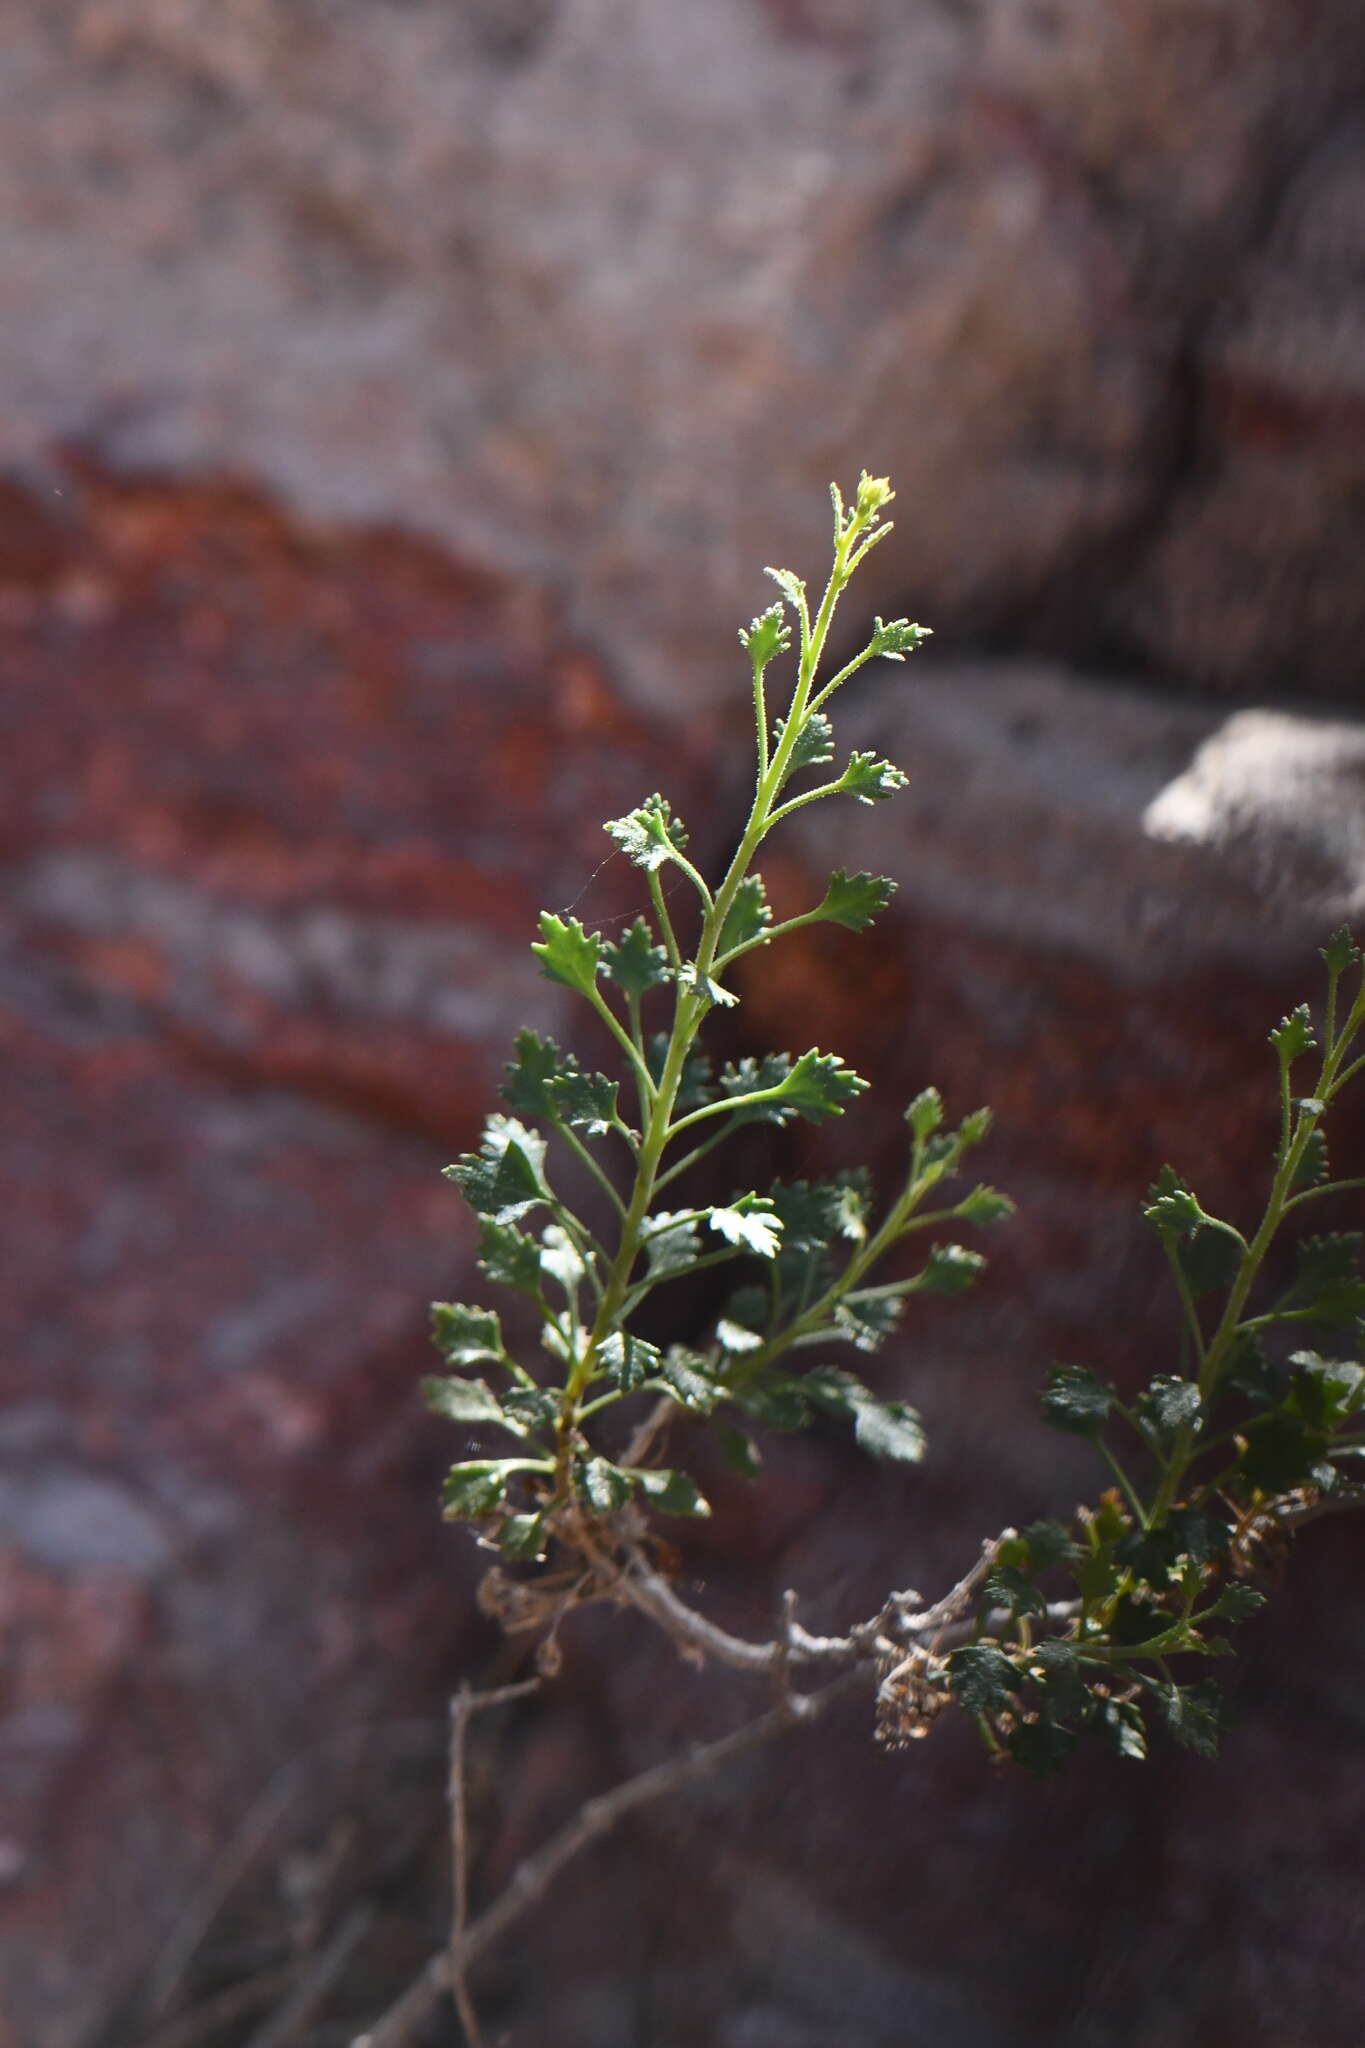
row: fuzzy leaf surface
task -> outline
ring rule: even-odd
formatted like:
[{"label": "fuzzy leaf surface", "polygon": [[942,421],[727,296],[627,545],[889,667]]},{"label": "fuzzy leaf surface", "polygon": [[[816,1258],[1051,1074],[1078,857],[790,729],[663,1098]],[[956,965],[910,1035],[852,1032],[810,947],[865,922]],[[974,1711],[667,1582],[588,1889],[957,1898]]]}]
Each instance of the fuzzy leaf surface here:
[{"label": "fuzzy leaf surface", "polygon": [[669,980],[668,956],[664,947],[655,943],[651,929],[643,917],[638,917],[626,928],[619,940],[605,945],[602,957],[605,971],[628,997],[638,999],[652,988]]}]

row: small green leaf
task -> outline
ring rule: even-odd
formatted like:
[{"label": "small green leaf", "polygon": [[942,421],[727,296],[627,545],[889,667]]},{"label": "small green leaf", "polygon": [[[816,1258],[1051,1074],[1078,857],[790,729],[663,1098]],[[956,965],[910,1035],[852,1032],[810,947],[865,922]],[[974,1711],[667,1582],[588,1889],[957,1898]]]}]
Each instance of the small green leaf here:
[{"label": "small green leaf", "polygon": [[617,1330],[611,1332],[598,1347],[597,1357],[606,1379],[623,1393],[632,1392],[655,1373],[660,1363],[661,1354],[657,1347],[641,1338]]},{"label": "small green leaf", "polygon": [[762,1335],[730,1317],[722,1316],[716,1324],[716,1337],[725,1352],[739,1358],[762,1347],[764,1340]]},{"label": "small green leaf", "polygon": [[493,1311],[457,1303],[436,1302],[431,1305],[431,1326],[433,1343],[453,1369],[485,1362],[501,1362],[506,1355],[498,1315]]},{"label": "small green leaf", "polygon": [[748,629],[740,628],[738,636],[749,657],[755,671],[760,672],[777,656],[788,651],[791,643],[790,629],[781,605],[776,604],[752,620]]},{"label": "small green leaf", "polygon": [[985,1257],[980,1253],[957,1244],[933,1245],[925,1266],[917,1277],[919,1290],[931,1293],[953,1295],[965,1292],[974,1284],[987,1264]]},{"label": "small green leaf", "polygon": [[491,1514],[502,1500],[511,1469],[506,1461],[481,1460],[458,1463],[448,1473],[441,1489],[444,1519],[472,1519]]},{"label": "small green leaf", "polygon": [[862,870],[850,875],[842,867],[833,872],[823,898],[811,915],[824,921],[834,922],[852,931],[863,931],[886,908],[898,885],[892,880]]},{"label": "small green leaf", "polygon": [[723,1392],[708,1374],[706,1359],[700,1354],[675,1345],[665,1353],[659,1368],[659,1376],[666,1382],[682,1405],[694,1413],[708,1416]]},{"label": "small green leaf", "polygon": [[1266,1605],[1266,1595],[1242,1581],[1232,1580],[1223,1586],[1214,1602],[1197,1618],[1201,1621],[1216,1617],[1236,1623],[1246,1620]]},{"label": "small green leaf", "polygon": [[1040,1590],[1019,1567],[998,1562],[987,1574],[982,1583],[982,1602],[986,1608],[1003,1608],[1012,1615],[1038,1615],[1046,1612],[1046,1603]]},{"label": "small green leaf", "polygon": [[983,1141],[990,1131],[993,1119],[991,1110],[987,1107],[982,1107],[970,1113],[961,1120],[956,1136],[958,1145],[964,1151],[974,1147]]},{"label": "small green leaf", "polygon": [[1355,1362],[1326,1360],[1313,1351],[1304,1350],[1292,1354],[1290,1362],[1295,1367],[1287,1408],[1314,1429],[1329,1433],[1338,1428],[1359,1409],[1365,1396],[1365,1367]]},{"label": "small green leaf", "polygon": [[541,1268],[546,1275],[555,1280],[567,1295],[571,1295],[586,1277],[587,1267],[584,1258],[574,1241],[559,1224],[549,1224],[541,1234]]},{"label": "small green leaf", "polygon": [[1236,1280],[1241,1266],[1243,1247],[1228,1231],[1202,1227],[1189,1239],[1179,1244],[1176,1253],[1183,1276],[1191,1294],[1195,1299],[1207,1293],[1226,1290]]},{"label": "small green leaf", "polygon": [[749,1480],[757,1479],[761,1472],[761,1457],[752,1439],[744,1432],[729,1424],[716,1424],[716,1438],[721,1457],[728,1468],[742,1478]]},{"label": "small green leaf", "polygon": [[694,1213],[687,1211],[672,1212],[660,1211],[648,1217],[643,1228],[642,1245],[650,1280],[662,1280],[689,1270],[702,1254],[698,1226]]},{"label": "small green leaf", "polygon": [[542,960],[542,973],[549,979],[573,988],[586,995],[593,993],[601,962],[603,940],[599,933],[587,933],[578,919],[563,920],[548,911],[540,914],[541,941],[533,943],[531,950]]},{"label": "small green leaf", "polygon": [[1320,952],[1331,973],[1340,975],[1361,959],[1360,948],[1355,944],[1349,927],[1343,925],[1332,935],[1327,944]]},{"label": "small green leaf", "polygon": [[1329,1174],[1328,1150],[1324,1130],[1315,1127],[1308,1135],[1299,1162],[1291,1181],[1291,1187],[1296,1190],[1319,1185],[1327,1179]]},{"label": "small green leaf", "polygon": [[1012,1697],[1022,1690],[1023,1680],[1010,1659],[996,1646],[984,1643],[957,1648],[947,1659],[949,1687],[963,1708],[972,1713],[997,1711],[1011,1705]]},{"label": "small green leaf", "polygon": [[521,1433],[526,1437],[548,1430],[559,1418],[560,1404],[554,1393],[546,1388],[517,1386],[510,1389],[502,1396],[504,1410],[519,1425]]},{"label": "small green leaf", "polygon": [[572,1072],[558,1077],[550,1086],[555,1115],[563,1122],[583,1130],[590,1137],[606,1136],[617,1120],[618,1084],[599,1073]]},{"label": "small green leaf", "polygon": [[1112,1387],[1085,1368],[1072,1365],[1058,1365],[1052,1370],[1042,1397],[1043,1417],[1053,1427],[1066,1432],[1091,1437],[1098,1435],[1108,1418],[1114,1399]]},{"label": "small green leaf", "polygon": [[888,1335],[894,1332],[903,1314],[904,1302],[896,1296],[879,1297],[874,1295],[861,1299],[854,1296],[847,1297],[835,1306],[833,1314],[835,1325],[859,1350],[870,1353],[879,1350]]},{"label": "small green leaf", "polygon": [[854,750],[839,782],[840,789],[855,796],[860,802],[871,804],[889,798],[908,785],[908,776],[888,760],[880,760],[871,752],[864,753]]},{"label": "small green leaf", "polygon": [[855,1375],[833,1368],[819,1368],[804,1375],[800,1384],[808,1400],[827,1413],[853,1419],[855,1443],[872,1456],[903,1462],[920,1462],[927,1444],[919,1415],[907,1403],[880,1401]]},{"label": "small green leaf", "polygon": [[738,1198],[729,1206],[713,1208],[708,1215],[710,1227],[730,1242],[764,1258],[774,1258],[779,1250],[781,1225],[771,1200],[750,1192]]},{"label": "small green leaf", "polygon": [[637,1475],[640,1493],[655,1507],[664,1513],[706,1518],[711,1512],[710,1506],[688,1474],[678,1470],[643,1471]]},{"label": "small green leaf", "polygon": [[1005,1738],[1007,1748],[1016,1762],[1036,1776],[1047,1777],[1057,1775],[1065,1766],[1077,1746],[1078,1738],[1075,1732],[1048,1719],[1017,1721],[1007,1732]]},{"label": "small green leaf", "polygon": [[902,619],[885,622],[878,616],[874,622],[874,631],[869,645],[873,656],[902,661],[906,654],[919,648],[925,639],[932,636],[932,630]]},{"label": "small green leaf", "polygon": [[625,1506],[633,1496],[635,1483],[631,1476],[598,1455],[582,1466],[579,1476],[580,1489],[591,1507],[599,1513],[611,1513]]},{"label": "small green leaf", "polygon": [[787,601],[798,614],[802,613],[804,607],[806,592],[805,582],[790,571],[769,566],[763,572],[774,581]]},{"label": "small green leaf", "polygon": [[1316,1045],[1312,1016],[1308,1004],[1301,1004],[1280,1022],[1269,1034],[1269,1041],[1276,1050],[1282,1065],[1287,1066]]},{"label": "small green leaf", "polygon": [[739,1000],[737,996],[709,975],[699,970],[695,963],[689,962],[679,967],[676,978],[680,986],[693,989],[711,1005],[727,1008],[734,1007]]},{"label": "small green leaf", "polygon": [[957,1213],[961,1219],[979,1226],[990,1226],[1014,1214],[1016,1206],[1011,1197],[985,1184],[980,1184],[957,1205]]},{"label": "small green leaf", "polygon": [[736,948],[747,946],[762,936],[772,921],[772,911],[767,902],[764,884],[761,875],[753,874],[741,881],[722,925],[716,948],[717,958],[723,958]]},{"label": "small green leaf", "polygon": [[686,845],[688,836],[680,820],[673,818],[669,801],[656,793],[647,798],[637,809],[619,818],[608,821],[603,828],[621,847],[633,863],[648,871],[656,871]]},{"label": "small green leaf", "polygon": [[1150,1686],[1160,1707],[1166,1727],[1179,1743],[1206,1758],[1214,1758],[1217,1754],[1222,1712],[1222,1691],[1214,1681],[1206,1680],[1183,1686],[1163,1683]]},{"label": "small green leaf", "polygon": [[542,1254],[534,1241],[510,1226],[499,1224],[486,1217],[480,1220],[480,1270],[494,1282],[534,1295],[539,1287]]},{"label": "small green leaf", "polygon": [[[790,763],[790,772],[794,773],[805,767],[827,763],[834,758],[832,723],[824,713],[815,712],[807,715],[798,732],[793,748]],[[773,745],[774,754],[780,746],[786,731],[785,721],[779,717],[775,722]]]},{"label": "small green leaf", "polygon": [[553,1039],[540,1037],[534,1030],[525,1029],[518,1033],[515,1043],[517,1058],[506,1066],[507,1080],[499,1091],[512,1109],[522,1115],[551,1117],[554,1113],[550,1085],[559,1076],[576,1072],[578,1063],[572,1055],[563,1055]]},{"label": "small green leaf", "polygon": [[910,1124],[915,1140],[922,1143],[941,1126],[944,1118],[944,1105],[938,1089],[930,1086],[921,1091],[912,1101],[905,1113],[906,1121]]},{"label": "small green leaf", "polygon": [[1282,1391],[1279,1375],[1266,1357],[1258,1338],[1251,1331],[1239,1330],[1228,1355],[1228,1361],[1220,1380],[1220,1391],[1226,1389],[1258,1404],[1278,1401]]},{"label": "small green leaf", "polygon": [[1158,1435],[1166,1435],[1198,1423],[1202,1414],[1202,1400],[1198,1386],[1189,1380],[1171,1376],[1157,1376],[1137,1399],[1136,1408],[1139,1415]]},{"label": "small green leaf", "polygon": [[[783,1087],[791,1073],[793,1063],[787,1054],[774,1052],[766,1054],[759,1060],[749,1055],[724,1065],[718,1078],[721,1095],[732,1097],[769,1092]],[[743,1104],[733,1112],[740,1123],[763,1122],[781,1125],[790,1121],[797,1112],[793,1106],[775,1098],[767,1101]]]},{"label": "small green leaf", "polygon": [[1029,1562],[1035,1570],[1041,1571],[1074,1561],[1082,1555],[1081,1548],[1065,1525],[1055,1520],[1038,1520],[1028,1525],[1021,1533],[1028,1547]]},{"label": "small green leaf", "polygon": [[443,1172],[456,1181],[476,1214],[502,1224],[513,1222],[530,1210],[551,1200],[543,1172],[546,1141],[515,1118],[496,1113],[487,1119],[479,1153],[466,1155]]},{"label": "small green leaf", "polygon": [[839,1237],[861,1243],[866,1237],[866,1217],[868,1202],[867,1176],[854,1170],[814,1184],[803,1180],[788,1183],[774,1181],[770,1194],[783,1225],[783,1249],[805,1254],[822,1250]]},{"label": "small green leaf", "polygon": [[838,1056],[811,1049],[799,1057],[782,1083],[782,1099],[811,1121],[817,1123],[843,1113],[844,1105],[868,1088],[868,1083],[841,1062]]},{"label": "small green leaf", "polygon": [[664,947],[654,943],[651,928],[643,917],[637,917],[617,941],[606,945],[602,957],[605,970],[628,997],[638,999],[650,989],[669,980],[668,957]]},{"label": "small green leaf", "polygon": [[1208,1220],[1197,1198],[1172,1167],[1165,1166],[1150,1191],[1142,1214],[1162,1237],[1174,1242],[1192,1237],[1203,1228]]},{"label": "small green leaf", "polygon": [[421,1381],[422,1394],[428,1408],[443,1419],[465,1425],[495,1424],[506,1427],[510,1426],[500,1401],[482,1380],[428,1376]]},{"label": "small green leaf", "polygon": [[1147,1754],[1146,1728],[1140,1704],[1135,1700],[1101,1698],[1094,1701],[1092,1727],[1119,1757],[1134,1761],[1143,1761]]},{"label": "small green leaf", "polygon": [[1295,1246],[1296,1269],[1295,1291],[1311,1298],[1323,1284],[1356,1276],[1363,1240],[1359,1230],[1305,1238]]},{"label": "small green leaf", "polygon": [[518,1514],[507,1517],[498,1530],[496,1539],[498,1547],[505,1556],[517,1561],[539,1560],[544,1554],[546,1530],[544,1514]]},{"label": "small green leaf", "polygon": [[734,1401],[768,1427],[781,1432],[791,1432],[806,1427],[812,1417],[802,1382],[773,1372],[737,1385],[731,1392]]},{"label": "small green leaf", "polygon": [[1199,1566],[1211,1565],[1226,1554],[1231,1536],[1230,1527],[1225,1517],[1213,1511],[1192,1506],[1183,1506],[1171,1510],[1165,1525],[1175,1556],[1187,1555]]}]

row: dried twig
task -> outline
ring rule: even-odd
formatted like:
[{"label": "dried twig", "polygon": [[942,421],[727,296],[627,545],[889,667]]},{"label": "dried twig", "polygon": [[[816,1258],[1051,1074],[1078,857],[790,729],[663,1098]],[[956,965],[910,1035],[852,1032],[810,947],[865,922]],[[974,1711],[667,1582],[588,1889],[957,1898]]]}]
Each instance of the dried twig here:
[{"label": "dried twig", "polygon": [[[699,1780],[795,1727],[812,1725],[838,1700],[869,1679],[861,1665],[831,1681],[815,1694],[791,1694],[770,1710],[727,1735],[649,1769],[584,1804],[569,1822],[523,1861],[494,1902],[468,1926],[459,1945],[458,1967],[462,1972],[499,1941],[511,1926],[542,1898],[561,1870],[583,1850],[605,1836],[634,1812]],[[435,2003],[453,1989],[452,1952],[445,1950],[432,1957],[420,1975],[375,2027],[357,2039],[352,2048],[405,2048]]]}]

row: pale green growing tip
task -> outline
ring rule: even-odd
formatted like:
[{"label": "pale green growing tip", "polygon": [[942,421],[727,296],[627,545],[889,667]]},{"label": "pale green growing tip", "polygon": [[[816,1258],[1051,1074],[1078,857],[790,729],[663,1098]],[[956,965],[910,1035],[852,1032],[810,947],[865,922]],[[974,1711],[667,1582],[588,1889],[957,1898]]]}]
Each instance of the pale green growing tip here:
[{"label": "pale green growing tip", "polygon": [[871,477],[864,471],[860,476],[856,499],[856,511],[860,521],[872,520],[895,496],[888,477]]}]

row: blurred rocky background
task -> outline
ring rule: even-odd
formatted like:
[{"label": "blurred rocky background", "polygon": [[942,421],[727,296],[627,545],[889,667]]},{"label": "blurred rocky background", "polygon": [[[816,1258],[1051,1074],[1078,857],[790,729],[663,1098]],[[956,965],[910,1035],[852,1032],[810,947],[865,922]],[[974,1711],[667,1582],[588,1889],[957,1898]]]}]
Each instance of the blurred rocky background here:
[{"label": "blurred rocky background", "polygon": [[[472,1289],[470,1230],[438,1167],[474,1137],[514,1027],[582,1029],[525,950],[542,904],[608,923],[634,901],[598,823],[662,784],[713,856],[741,814],[747,685],[733,631],[765,602],[764,561],[819,572],[829,477],[892,473],[899,534],[873,557],[856,606],[933,623],[932,651],[870,683],[844,732],[910,771],[904,799],[791,834],[768,879],[794,905],[840,860],[901,879],[878,938],[795,941],[748,979],[736,1045],[832,1045],[898,1103],[932,1077],[959,1111],[989,1098],[1001,1118],[985,1170],[1022,1202],[980,1295],[917,1321],[882,1369],[933,1427],[921,1474],[873,1472],[834,1441],[775,1444],[761,1493],[718,1486],[715,1522],[685,1543],[684,1582],[722,1619],[761,1630],[788,1584],[817,1628],[869,1611],[889,1582],[937,1590],[1000,1522],[1068,1508],[1091,1475],[1035,1423],[1037,1382],[1058,1354],[1133,1376],[1164,1356],[1172,1324],[1135,1200],[1169,1155],[1238,1214],[1267,1156],[1265,1028],[1313,985],[1318,942],[1365,903],[1365,19],[1356,0],[0,0],[0,1188],[0,2045],[17,2048],[336,2048],[441,1938],[444,1702],[452,1677],[501,1668],[471,1600],[480,1560],[433,1506],[447,1438],[419,1409],[426,1299]],[[962,1730],[898,1759],[874,1753],[865,1713],[737,1771],[588,1861],[483,1985],[492,2034],[519,2048],[1300,2048],[1353,2048],[1361,2037],[1360,1532],[1342,1524],[1303,1537],[1272,1618],[1248,1631],[1224,1763],[1085,1764],[1056,1787],[993,1777]],[[505,1722],[475,1756],[481,1887],[593,1788],[744,1711],[734,1680],[691,1674],[641,1628],[601,1619],[574,1636],[553,1705]],[[867,1109],[822,1154],[895,1162],[899,1119]]]}]

